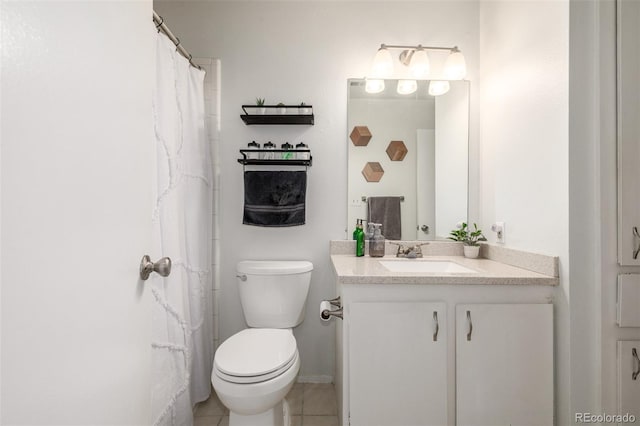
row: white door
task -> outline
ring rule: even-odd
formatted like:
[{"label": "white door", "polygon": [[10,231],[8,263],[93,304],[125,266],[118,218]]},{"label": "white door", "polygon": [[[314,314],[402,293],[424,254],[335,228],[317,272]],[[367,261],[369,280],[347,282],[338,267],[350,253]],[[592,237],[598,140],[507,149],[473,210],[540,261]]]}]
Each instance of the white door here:
[{"label": "white door", "polygon": [[151,1],[131,2],[2,2],[3,47],[2,52],[1,252],[2,256],[2,424],[76,425],[99,424],[124,425],[146,425],[150,423],[151,295],[138,276],[139,259],[150,249],[152,168],[155,154],[151,118],[151,97],[154,69]]},{"label": "white door", "polygon": [[442,303],[412,302],[371,303],[351,303],[348,317],[349,339],[349,405],[351,426],[398,426],[447,425],[447,342],[446,305]]},{"label": "white door", "polygon": [[456,305],[456,425],[498,426],[503,425],[530,425],[534,426],[553,425],[553,308],[551,304],[471,304],[469,305]]},{"label": "white door", "polygon": [[[636,420],[640,418],[640,341],[618,341],[618,410],[617,414],[630,416],[634,416]],[[634,423],[622,418],[619,424],[630,423]]]},{"label": "white door", "polygon": [[417,205],[417,228],[416,240],[434,240],[436,235],[436,226],[435,219],[436,211],[435,207],[436,203],[436,197],[435,190],[436,186],[435,145],[435,131],[432,129],[417,129],[416,134],[416,183]]}]

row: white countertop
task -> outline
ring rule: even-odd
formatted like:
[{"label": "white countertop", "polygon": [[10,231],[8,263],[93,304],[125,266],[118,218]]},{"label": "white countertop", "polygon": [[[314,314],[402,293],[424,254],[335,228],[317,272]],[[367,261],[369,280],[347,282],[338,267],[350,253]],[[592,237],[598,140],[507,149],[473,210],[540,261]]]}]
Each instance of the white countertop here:
[{"label": "white countertop", "polygon": [[[485,258],[471,259],[460,256],[447,255],[439,256],[426,256],[420,259],[397,258],[391,254],[380,258],[373,258],[368,256],[358,257],[352,254],[332,254],[331,259],[334,270],[337,276],[337,282],[341,284],[415,284],[456,285],[536,285],[555,286],[559,284],[559,277],[539,273]],[[390,260],[406,262],[418,262],[427,260],[438,261],[450,261],[474,270],[475,273],[439,273],[392,272],[380,264],[378,260]]]}]

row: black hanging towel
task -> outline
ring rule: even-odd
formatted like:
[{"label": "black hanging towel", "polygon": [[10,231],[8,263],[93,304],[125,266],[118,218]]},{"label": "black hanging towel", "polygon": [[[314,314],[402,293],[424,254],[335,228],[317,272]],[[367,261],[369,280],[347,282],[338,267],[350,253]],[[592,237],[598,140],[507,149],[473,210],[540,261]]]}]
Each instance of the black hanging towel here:
[{"label": "black hanging towel", "polygon": [[282,227],[305,225],[305,205],[307,176],[306,171],[244,171],[244,207],[243,224],[270,227]]}]

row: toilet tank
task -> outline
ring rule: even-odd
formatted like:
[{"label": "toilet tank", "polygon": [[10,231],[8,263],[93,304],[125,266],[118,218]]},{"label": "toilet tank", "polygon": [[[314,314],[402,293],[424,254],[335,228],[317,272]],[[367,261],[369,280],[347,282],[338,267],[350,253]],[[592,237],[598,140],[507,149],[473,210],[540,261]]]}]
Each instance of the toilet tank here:
[{"label": "toilet tank", "polygon": [[264,328],[293,328],[302,322],[313,268],[313,264],[308,261],[240,261],[237,266],[237,279],[241,303],[246,321],[249,327]]}]

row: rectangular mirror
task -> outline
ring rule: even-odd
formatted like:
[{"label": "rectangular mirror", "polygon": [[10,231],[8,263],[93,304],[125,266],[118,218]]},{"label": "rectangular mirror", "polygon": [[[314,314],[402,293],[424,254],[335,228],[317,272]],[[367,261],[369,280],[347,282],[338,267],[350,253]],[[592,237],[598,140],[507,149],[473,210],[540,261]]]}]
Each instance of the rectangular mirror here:
[{"label": "rectangular mirror", "polygon": [[449,91],[437,97],[428,94],[429,81],[418,81],[417,91],[408,95],[397,94],[398,80],[385,80],[385,89],[378,93],[368,93],[365,89],[365,79],[348,79],[348,86],[348,230],[355,227],[356,219],[367,219],[367,196],[401,196],[401,240],[432,240],[445,239],[459,221],[467,221],[468,195],[469,81],[449,81]]}]

